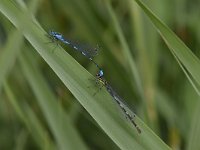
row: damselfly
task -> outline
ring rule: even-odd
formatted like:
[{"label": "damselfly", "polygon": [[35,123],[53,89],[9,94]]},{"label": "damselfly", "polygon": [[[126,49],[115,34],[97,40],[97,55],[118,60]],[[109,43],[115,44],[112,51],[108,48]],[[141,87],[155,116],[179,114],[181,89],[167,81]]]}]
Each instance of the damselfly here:
[{"label": "damselfly", "polygon": [[90,46],[78,44],[66,38],[64,38],[64,36],[60,33],[53,31],[49,31],[49,35],[48,35],[52,40],[53,42],[57,41],[55,42],[59,41],[70,46],[71,47],[75,50],[79,52],[86,57],[92,62],[94,63],[96,67],[100,70],[102,70],[98,64],[93,60],[93,57],[97,55],[98,54],[99,46],[97,45],[98,46],[94,48],[88,47]]},{"label": "damselfly", "polygon": [[108,92],[113,98],[119,106],[125,115],[128,120],[134,125],[138,132],[139,133],[141,133],[141,130],[140,129],[134,120],[135,114],[132,112],[133,115],[132,116],[129,110],[128,112],[128,108],[125,104],[122,99],[113,89],[103,77],[103,76],[102,72],[99,71],[96,75],[96,83],[99,83],[97,84],[101,83],[103,85],[99,88],[101,89],[104,86]]}]

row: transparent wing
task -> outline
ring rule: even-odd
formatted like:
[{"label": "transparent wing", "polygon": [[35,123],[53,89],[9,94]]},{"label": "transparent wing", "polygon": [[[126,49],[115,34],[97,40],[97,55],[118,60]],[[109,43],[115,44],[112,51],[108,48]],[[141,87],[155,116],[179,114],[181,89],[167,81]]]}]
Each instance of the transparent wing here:
[{"label": "transparent wing", "polygon": [[105,84],[106,88],[109,93],[113,98],[119,106],[127,119],[134,125],[138,132],[139,133],[141,133],[141,130],[140,129],[134,120],[135,114],[135,113],[130,110],[119,95],[117,94],[109,84]]}]

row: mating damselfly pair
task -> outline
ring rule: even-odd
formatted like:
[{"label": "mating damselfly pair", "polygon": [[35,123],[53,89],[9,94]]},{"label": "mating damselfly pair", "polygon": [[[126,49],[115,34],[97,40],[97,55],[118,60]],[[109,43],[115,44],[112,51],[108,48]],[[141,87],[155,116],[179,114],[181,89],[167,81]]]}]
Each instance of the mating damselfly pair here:
[{"label": "mating damselfly pair", "polygon": [[133,112],[133,116],[128,110],[128,108],[125,104],[122,99],[113,89],[104,78],[104,73],[102,69],[100,67],[93,59],[93,57],[97,55],[99,48],[90,48],[88,49],[83,47],[79,44],[75,43],[72,41],[66,38],[60,33],[52,31],[49,31],[48,37],[49,36],[53,42],[58,42],[58,41],[65,44],[70,46],[71,47],[75,50],[79,52],[86,57],[98,68],[98,72],[96,75],[96,83],[100,83],[101,85],[100,89],[101,88],[104,86],[108,92],[112,97],[116,103],[117,103],[119,107],[125,115],[128,120],[134,125],[138,132],[139,133],[141,133],[141,131],[140,129],[134,120],[135,115]]}]

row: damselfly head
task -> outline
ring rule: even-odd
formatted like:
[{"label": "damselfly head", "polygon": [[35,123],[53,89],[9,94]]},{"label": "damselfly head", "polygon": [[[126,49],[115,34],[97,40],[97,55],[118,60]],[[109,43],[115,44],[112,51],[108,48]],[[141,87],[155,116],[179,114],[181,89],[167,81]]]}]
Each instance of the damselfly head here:
[{"label": "damselfly head", "polygon": [[98,73],[96,75],[97,78],[102,78],[104,74],[103,70],[101,68]]}]

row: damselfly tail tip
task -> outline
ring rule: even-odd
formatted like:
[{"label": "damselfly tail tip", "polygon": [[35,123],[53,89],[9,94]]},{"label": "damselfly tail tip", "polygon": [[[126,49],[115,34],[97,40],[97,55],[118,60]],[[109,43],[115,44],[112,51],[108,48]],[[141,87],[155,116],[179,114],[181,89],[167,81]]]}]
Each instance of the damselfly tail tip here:
[{"label": "damselfly tail tip", "polygon": [[139,134],[141,134],[141,130],[138,126],[133,119],[132,117],[131,121],[132,123],[135,127]]}]

